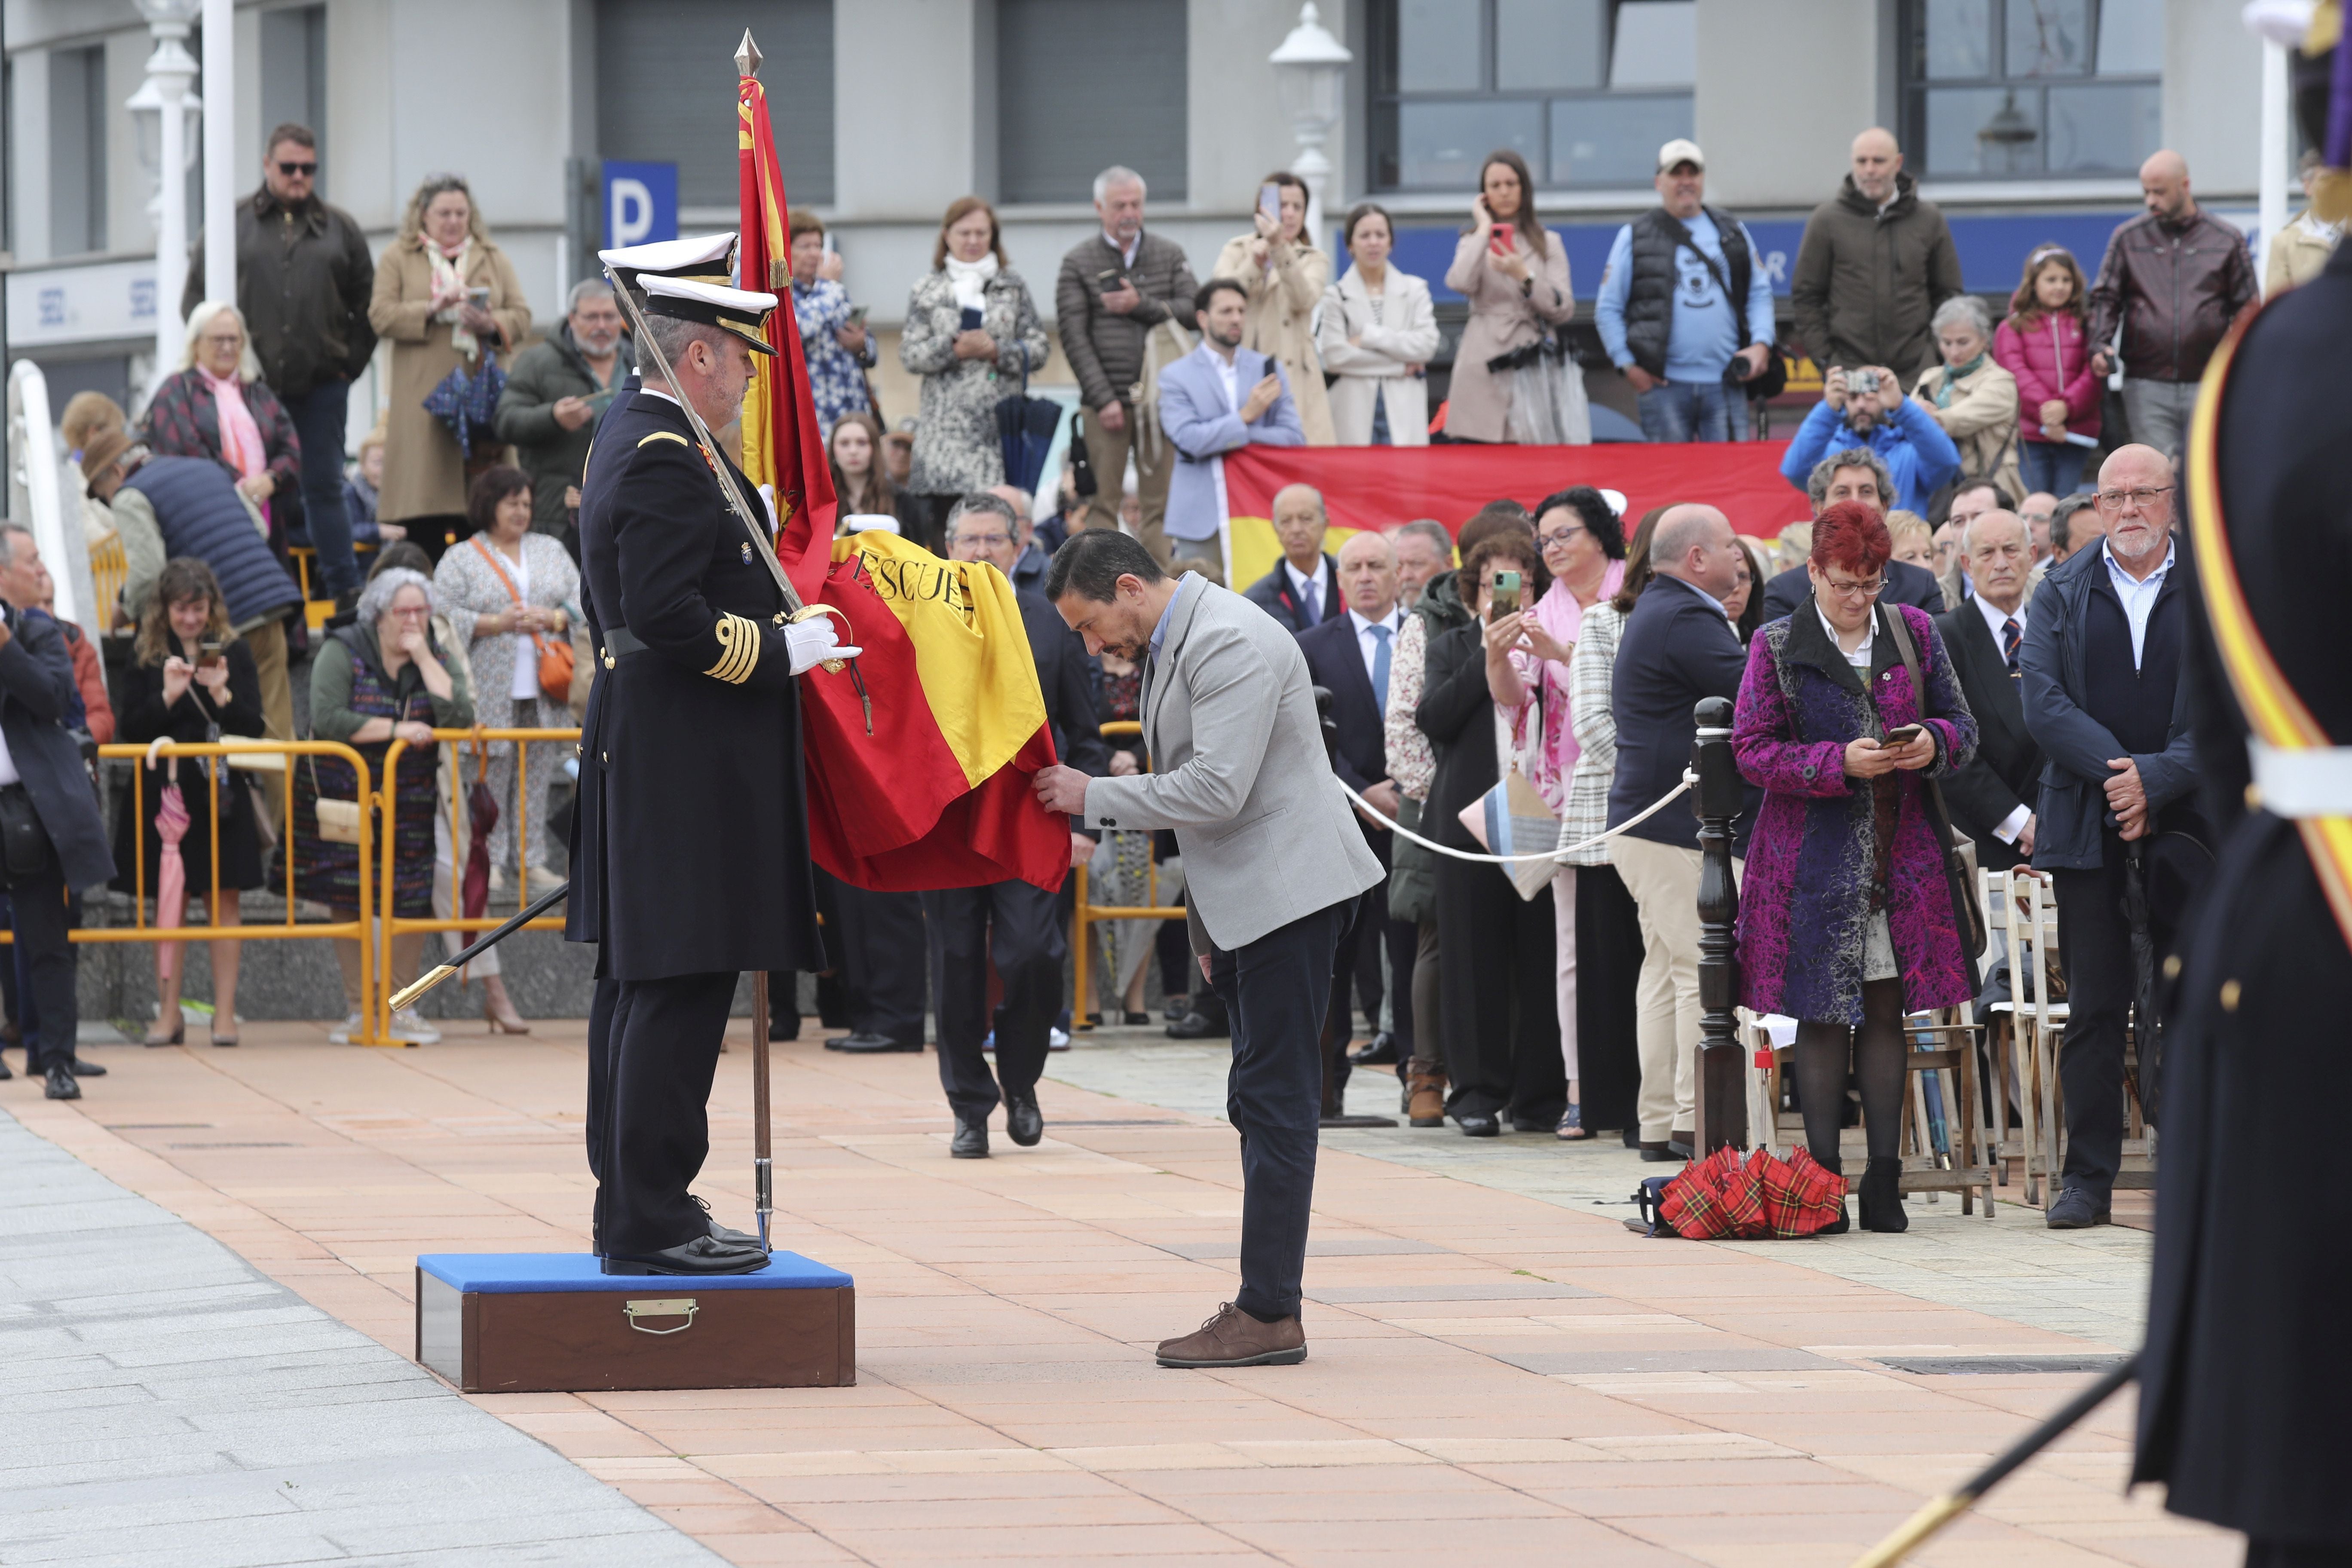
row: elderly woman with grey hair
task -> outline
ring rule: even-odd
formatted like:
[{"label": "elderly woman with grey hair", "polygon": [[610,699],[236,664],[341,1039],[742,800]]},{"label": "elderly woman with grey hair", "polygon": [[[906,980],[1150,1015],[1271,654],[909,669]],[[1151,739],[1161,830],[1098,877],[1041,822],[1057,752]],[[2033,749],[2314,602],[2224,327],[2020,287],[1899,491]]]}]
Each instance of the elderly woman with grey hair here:
[{"label": "elderly woman with grey hair", "polygon": [[1963,463],[1958,484],[1989,480],[2000,489],[2011,507],[2024,495],[2018,456],[2020,398],[2015,376],[1991,356],[1993,331],[1987,310],[1977,298],[1965,294],[1953,297],[1937,310],[1931,321],[1942,363],[1924,372],[1911,396],[1955,444]]},{"label": "elderly woman with grey hair", "polygon": [[[429,626],[435,610],[431,580],[413,569],[391,568],[375,574],[360,596],[354,621],[325,639],[311,661],[310,713],[315,739],[346,743],[366,762],[372,789],[381,789],[386,755],[394,741],[406,742],[389,812],[378,829],[393,835],[392,912],[401,918],[429,918],[434,871],[434,823],[437,807],[433,729],[469,726],[475,719],[471,693],[463,673],[452,668]],[[297,764],[293,838],[299,895],[326,905],[341,921],[361,915],[359,847],[320,836],[319,803],[356,801],[359,784],[350,764],[338,757],[310,757]],[[392,937],[385,984],[397,986],[415,977],[423,933]],[[359,943],[337,942],[348,1008],[347,1031],[360,1024]],[[429,1043],[439,1036],[411,1011],[394,1018],[394,1036],[413,1044]]]}]

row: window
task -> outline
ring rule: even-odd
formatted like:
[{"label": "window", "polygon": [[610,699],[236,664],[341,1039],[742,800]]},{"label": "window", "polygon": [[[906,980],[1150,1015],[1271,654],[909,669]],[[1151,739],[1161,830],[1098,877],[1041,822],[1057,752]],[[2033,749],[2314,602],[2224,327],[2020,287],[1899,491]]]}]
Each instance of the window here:
[{"label": "window", "polygon": [[1141,173],[1153,200],[1181,201],[1188,197],[1188,27],[1186,0],[996,0],[998,193],[1006,203],[1072,203],[1091,201],[1093,177],[1107,165],[1122,164]]},{"label": "window", "polygon": [[107,247],[107,100],[103,47],[52,50],[49,56],[50,254],[63,256],[102,251]]},{"label": "window", "polygon": [[263,12],[259,18],[261,135],[282,123],[299,123],[308,127],[318,140],[320,168],[316,189],[324,196],[331,172],[328,160],[325,94],[327,10],[322,4]]},{"label": "window", "polygon": [[2160,106],[2164,26],[2164,0],[1906,0],[1903,36],[1905,142],[1920,172],[1941,180],[2131,174],[2161,143]]},{"label": "window", "polygon": [[1696,5],[1694,0],[1371,0],[1371,184],[1380,190],[1469,190],[1487,153],[1508,148],[1526,157],[1539,186],[1643,186],[1654,177],[1656,149],[1666,140],[1692,134]]},{"label": "window", "polygon": [[786,196],[796,205],[830,204],[835,196],[835,57],[832,0],[597,0],[596,58],[599,153],[608,158],[677,163],[681,207],[737,207],[740,197],[734,45],[748,26],[764,56],[761,69]]}]

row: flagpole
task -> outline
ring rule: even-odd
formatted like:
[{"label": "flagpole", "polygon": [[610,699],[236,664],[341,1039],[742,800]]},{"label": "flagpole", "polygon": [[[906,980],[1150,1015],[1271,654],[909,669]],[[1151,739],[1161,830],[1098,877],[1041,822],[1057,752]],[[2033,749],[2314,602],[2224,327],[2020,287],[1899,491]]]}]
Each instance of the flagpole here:
[{"label": "flagpole", "polygon": [[[771,995],[769,972],[763,968],[754,973],[752,990],[752,1068],[755,1223],[761,1251],[772,1255],[771,1231],[773,1205],[772,1130]],[[761,56],[747,26],[734,58],[740,76],[755,76]],[[861,699],[866,699],[866,728],[871,734],[871,704],[860,678],[857,682]],[[781,309],[792,309],[789,294],[778,302]],[[797,601],[786,584],[788,602]],[[776,564],[772,552],[768,556],[772,565]],[[778,566],[779,582],[784,577]]]}]

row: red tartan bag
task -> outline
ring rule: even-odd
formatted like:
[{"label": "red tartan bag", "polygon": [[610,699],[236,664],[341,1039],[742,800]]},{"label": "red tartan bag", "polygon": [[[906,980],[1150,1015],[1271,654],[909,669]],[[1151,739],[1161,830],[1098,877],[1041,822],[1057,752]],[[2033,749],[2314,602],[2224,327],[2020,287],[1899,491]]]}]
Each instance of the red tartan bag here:
[{"label": "red tartan bag", "polygon": [[1824,1169],[1801,1146],[1787,1163],[1760,1148],[1742,1162],[1738,1151],[1727,1145],[1667,1183],[1660,1195],[1658,1218],[1676,1235],[1692,1239],[1797,1238],[1813,1234],[1838,1217],[1843,1208],[1843,1181]]}]

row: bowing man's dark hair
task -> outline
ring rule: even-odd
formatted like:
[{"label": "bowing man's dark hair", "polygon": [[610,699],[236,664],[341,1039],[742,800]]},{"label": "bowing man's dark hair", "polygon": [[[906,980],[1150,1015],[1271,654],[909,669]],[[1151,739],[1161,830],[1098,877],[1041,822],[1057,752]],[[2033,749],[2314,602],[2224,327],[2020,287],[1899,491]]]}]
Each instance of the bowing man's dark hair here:
[{"label": "bowing man's dark hair", "polygon": [[1045,578],[1045,597],[1054,602],[1073,592],[1089,602],[1107,603],[1116,601],[1118,579],[1131,574],[1147,584],[1162,581],[1165,575],[1156,558],[1140,542],[1114,529],[1087,529],[1070,535],[1053,556]]},{"label": "bowing man's dark hair", "polygon": [[1193,305],[1196,315],[1209,310],[1217,292],[1229,290],[1241,297],[1246,304],[1247,291],[1238,280],[1229,278],[1213,278],[1196,289]]}]

